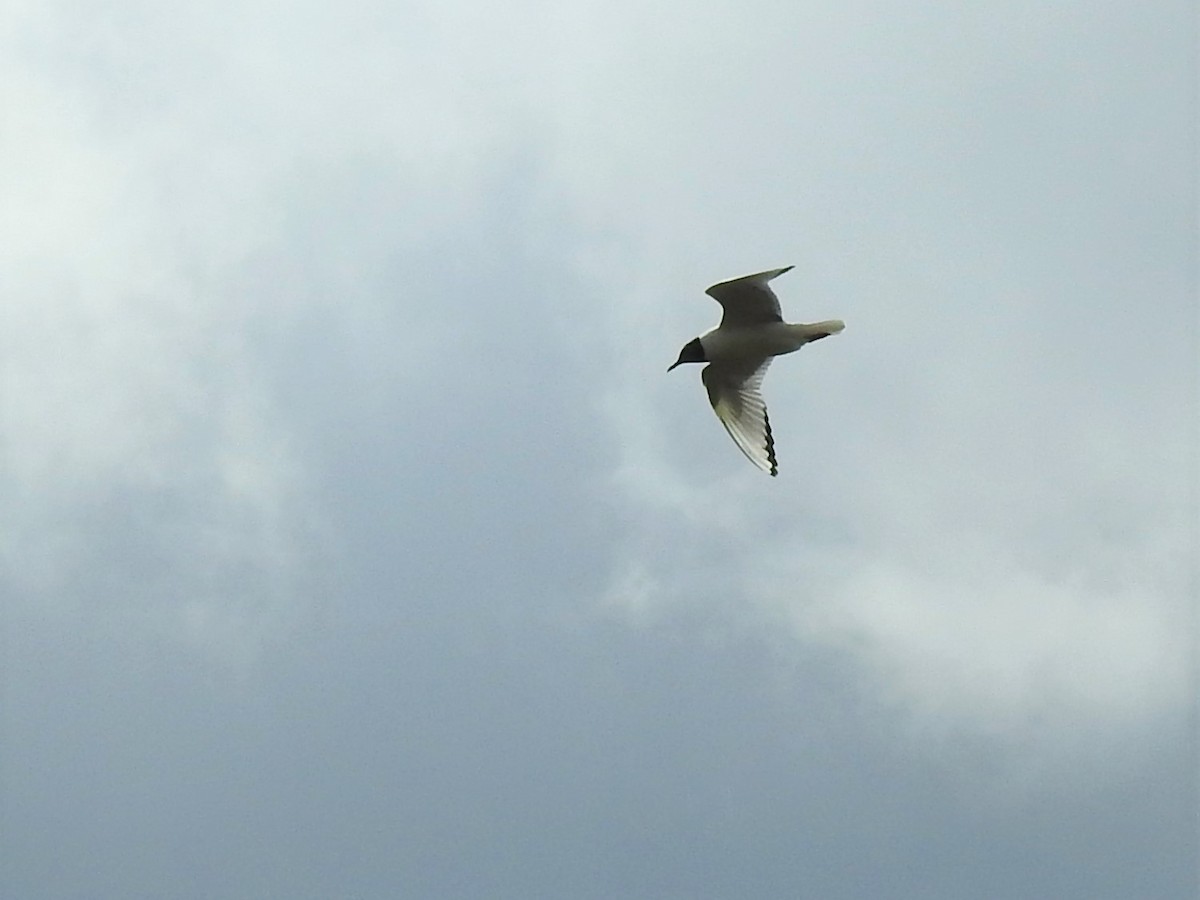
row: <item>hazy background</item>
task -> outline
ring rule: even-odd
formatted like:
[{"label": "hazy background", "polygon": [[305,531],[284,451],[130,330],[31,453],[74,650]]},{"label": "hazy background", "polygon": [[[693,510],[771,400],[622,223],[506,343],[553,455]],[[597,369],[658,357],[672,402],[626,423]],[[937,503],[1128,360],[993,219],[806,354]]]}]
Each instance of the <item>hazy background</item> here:
[{"label": "hazy background", "polygon": [[[1192,3],[1012,2],[344,2],[8,0],[0,13],[0,242],[2,708],[0,892],[14,898],[1114,898],[1195,898],[1197,886],[1196,575],[1197,513],[1196,15]],[[768,479],[742,458],[709,409],[695,366],[665,374],[682,344],[718,321],[709,283],[791,263],[776,286],[791,320],[846,319],[846,333],[776,363],[766,384],[782,471]]]}]

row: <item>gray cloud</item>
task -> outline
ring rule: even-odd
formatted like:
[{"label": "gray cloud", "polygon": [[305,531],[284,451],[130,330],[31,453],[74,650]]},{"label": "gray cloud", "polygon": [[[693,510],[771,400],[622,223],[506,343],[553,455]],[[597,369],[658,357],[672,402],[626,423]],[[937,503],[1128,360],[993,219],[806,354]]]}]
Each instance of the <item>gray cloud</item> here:
[{"label": "gray cloud", "polygon": [[[2,144],[4,519],[0,532],[4,659],[2,789],[6,896],[475,896],[1186,897],[1195,886],[1195,283],[1193,52],[1186,7],[795,5],[428,6],[231,4],[184,9],[127,2],[100,8],[28,3],[2,14],[0,92],[9,126]],[[779,293],[795,319],[846,318],[847,333],[778,363],[767,386],[783,469],[762,479],[720,433],[693,373],[662,373],[682,342],[716,321],[705,285],[746,271],[795,262]]]}]

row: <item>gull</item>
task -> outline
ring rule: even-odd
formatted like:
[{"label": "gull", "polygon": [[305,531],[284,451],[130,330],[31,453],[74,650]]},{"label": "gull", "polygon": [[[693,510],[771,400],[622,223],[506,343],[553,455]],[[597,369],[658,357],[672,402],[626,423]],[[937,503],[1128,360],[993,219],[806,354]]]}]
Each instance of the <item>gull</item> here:
[{"label": "gull", "polygon": [[783,321],[780,303],[768,283],[794,267],[789,266],[718,283],[705,291],[723,307],[723,315],[719,326],[685,344],[669,371],[684,363],[708,363],[700,375],[716,415],[744,455],[759,468],[773,476],[779,474],[770,420],[759,388],[773,357],[794,352],[806,344],[841,332],[845,326],[841,320],[831,320],[808,324],[788,324]]}]

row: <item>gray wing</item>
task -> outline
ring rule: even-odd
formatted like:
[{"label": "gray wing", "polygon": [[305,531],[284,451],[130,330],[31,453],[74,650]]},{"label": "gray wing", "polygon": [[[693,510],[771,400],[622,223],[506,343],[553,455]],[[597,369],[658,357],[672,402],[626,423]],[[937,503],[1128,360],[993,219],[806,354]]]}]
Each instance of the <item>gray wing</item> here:
[{"label": "gray wing", "polygon": [[708,288],[706,292],[721,304],[724,310],[721,326],[747,326],[782,321],[781,309],[778,299],[767,283],[794,267],[789,267],[763,272],[716,284]]},{"label": "gray wing", "polygon": [[761,383],[770,364],[771,357],[742,364],[713,363],[703,368],[702,378],[714,411],[738,447],[756,466],[774,476],[778,473],[773,437],[766,407],[761,395]]}]

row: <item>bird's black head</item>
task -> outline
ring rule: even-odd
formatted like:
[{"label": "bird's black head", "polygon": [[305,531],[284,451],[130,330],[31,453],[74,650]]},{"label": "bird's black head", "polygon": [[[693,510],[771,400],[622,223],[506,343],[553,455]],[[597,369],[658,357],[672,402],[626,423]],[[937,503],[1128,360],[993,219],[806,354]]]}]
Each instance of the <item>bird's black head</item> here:
[{"label": "bird's black head", "polygon": [[695,338],[686,344],[682,349],[676,362],[669,367],[668,371],[683,363],[702,363],[708,361],[704,348],[699,338]]}]

